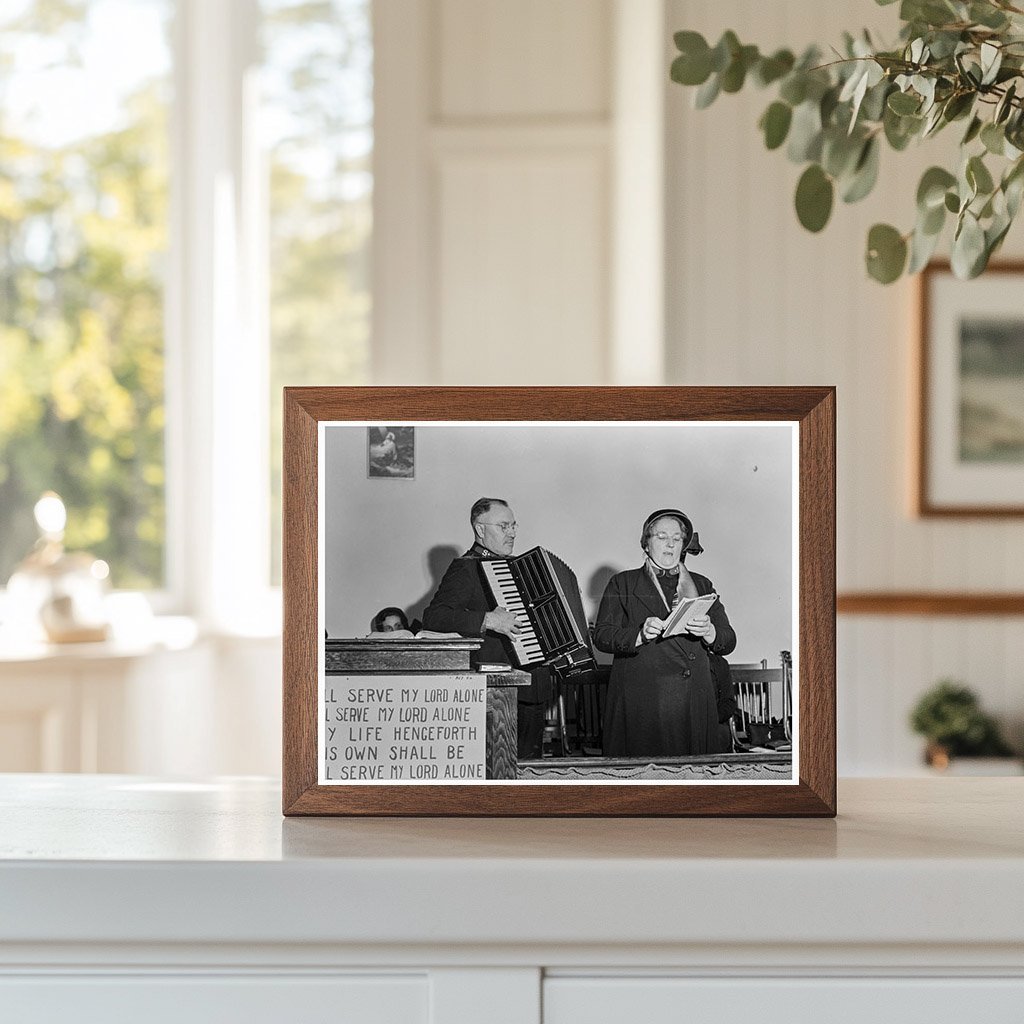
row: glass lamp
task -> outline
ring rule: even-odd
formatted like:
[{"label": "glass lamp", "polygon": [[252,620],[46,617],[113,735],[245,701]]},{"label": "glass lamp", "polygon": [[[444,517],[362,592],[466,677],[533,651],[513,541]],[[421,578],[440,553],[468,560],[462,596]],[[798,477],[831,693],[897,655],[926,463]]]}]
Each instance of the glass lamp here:
[{"label": "glass lamp", "polygon": [[109,634],[109,624],[104,606],[109,587],[109,569],[106,563],[84,552],[68,553],[64,551],[63,539],[67,516],[63,500],[53,492],[45,492],[34,506],[34,513],[40,536],[32,550],[18,566],[8,584],[8,603],[11,614],[10,627],[17,623],[25,639],[46,639],[53,643],[79,643],[105,641]]}]

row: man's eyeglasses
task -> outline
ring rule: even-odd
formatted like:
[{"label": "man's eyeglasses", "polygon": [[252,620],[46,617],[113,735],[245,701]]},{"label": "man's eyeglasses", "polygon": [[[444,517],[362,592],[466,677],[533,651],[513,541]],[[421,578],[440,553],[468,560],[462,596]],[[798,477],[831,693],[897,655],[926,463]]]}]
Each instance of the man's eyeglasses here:
[{"label": "man's eyeglasses", "polygon": [[682,535],[678,534],[670,535],[663,532],[660,532],[650,535],[655,539],[662,543],[666,543],[670,541],[674,543],[681,543],[683,538]]},{"label": "man's eyeglasses", "polygon": [[509,522],[498,522],[492,523],[484,521],[479,521],[481,525],[486,525],[498,527],[506,534],[513,532],[517,529],[517,524],[515,521]]}]

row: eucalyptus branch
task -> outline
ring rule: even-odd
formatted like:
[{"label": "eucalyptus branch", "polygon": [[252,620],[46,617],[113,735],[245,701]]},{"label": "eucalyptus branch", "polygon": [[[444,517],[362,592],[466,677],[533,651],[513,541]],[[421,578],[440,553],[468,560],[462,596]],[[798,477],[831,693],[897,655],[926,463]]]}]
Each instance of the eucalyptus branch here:
[{"label": "eucalyptus branch", "polygon": [[[846,203],[858,202],[871,192],[879,177],[879,151],[883,143],[899,152],[961,119],[966,124],[956,168],[930,167],[920,179],[915,204],[915,225],[909,232],[878,223],[868,233],[866,256],[867,273],[884,284],[925,267],[949,219],[955,222],[951,263],[959,277],[981,274],[1024,202],[1024,67],[1024,39],[1009,15],[1024,15],[1024,11],[1009,0],[991,0],[991,11],[977,10],[978,21],[965,20],[957,0],[903,0],[899,8],[902,25],[897,46],[887,51],[874,46],[866,32],[860,41],[846,34],[845,53],[833,47],[836,59],[819,63],[820,51],[811,47],[799,60],[789,49],[766,55],[726,31],[713,48],[699,33],[684,31],[674,36],[679,53],[672,65],[671,78],[682,85],[697,87],[696,106],[708,108],[720,94],[738,92],[750,81],[777,92],[758,123],[768,150],[784,147],[789,160],[805,166],[796,187],[795,208],[800,223],[811,232],[823,230],[830,218],[837,193]],[[936,13],[951,17],[935,24]]]}]

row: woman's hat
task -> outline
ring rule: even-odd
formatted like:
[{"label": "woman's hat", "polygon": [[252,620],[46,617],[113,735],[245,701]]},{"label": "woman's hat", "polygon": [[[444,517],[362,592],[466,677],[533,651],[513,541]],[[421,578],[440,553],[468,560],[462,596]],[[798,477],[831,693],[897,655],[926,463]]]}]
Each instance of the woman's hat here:
[{"label": "woman's hat", "polygon": [[664,508],[652,512],[646,519],[642,528],[640,540],[641,547],[645,550],[648,531],[652,524],[661,518],[668,517],[676,518],[687,536],[683,554],[699,555],[703,550],[697,533],[694,529],[688,516],[680,510],[672,508]]}]

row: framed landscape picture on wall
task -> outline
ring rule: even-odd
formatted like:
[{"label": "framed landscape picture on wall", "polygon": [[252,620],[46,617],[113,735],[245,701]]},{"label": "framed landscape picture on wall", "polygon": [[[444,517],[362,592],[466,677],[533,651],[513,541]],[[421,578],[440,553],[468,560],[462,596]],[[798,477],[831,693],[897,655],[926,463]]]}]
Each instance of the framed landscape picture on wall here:
[{"label": "framed landscape picture on wall", "polygon": [[1024,516],[1024,268],[1024,264],[1006,263],[990,265],[983,276],[964,282],[955,277],[947,263],[934,263],[921,274],[919,304],[916,511],[923,516]]},{"label": "framed landscape picture on wall", "polygon": [[835,396],[829,388],[290,388],[285,391],[284,628],[284,809],[286,814],[415,815],[526,815],[835,814]]}]

